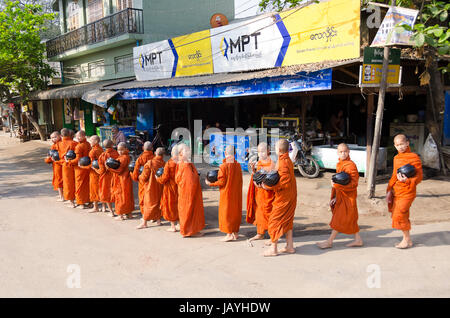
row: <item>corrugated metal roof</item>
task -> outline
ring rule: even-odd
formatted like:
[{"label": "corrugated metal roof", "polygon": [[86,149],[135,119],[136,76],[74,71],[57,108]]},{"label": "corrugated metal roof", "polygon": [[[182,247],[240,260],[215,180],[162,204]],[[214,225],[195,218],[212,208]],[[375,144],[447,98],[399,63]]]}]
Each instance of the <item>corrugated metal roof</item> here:
[{"label": "corrugated metal roof", "polygon": [[123,82],[133,80],[134,77],[130,78],[126,78],[104,81],[85,83],[65,86],[48,90],[43,91],[33,92],[30,96],[30,100],[46,100],[53,99],[76,98],[81,98],[85,92],[93,90],[102,88],[108,85],[123,83]]},{"label": "corrugated metal roof", "polygon": [[232,73],[225,73],[197,76],[183,77],[179,77],[167,79],[147,81],[134,81],[113,85],[104,86],[101,90],[117,90],[141,88],[168,87],[185,86],[194,86],[235,82],[256,79],[281,76],[294,75],[300,72],[313,72],[324,69],[362,62],[362,58],[355,58],[357,59],[352,59],[337,61],[327,61],[323,62],[289,66],[257,71]]}]

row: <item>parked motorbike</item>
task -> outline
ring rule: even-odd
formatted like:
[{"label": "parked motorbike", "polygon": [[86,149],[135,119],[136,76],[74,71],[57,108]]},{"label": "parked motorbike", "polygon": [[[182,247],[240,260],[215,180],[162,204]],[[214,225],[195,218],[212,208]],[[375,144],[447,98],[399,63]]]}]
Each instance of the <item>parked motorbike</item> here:
[{"label": "parked motorbike", "polygon": [[289,152],[289,156],[293,163],[297,168],[301,175],[307,178],[315,178],[319,176],[320,170],[319,166],[316,160],[312,157],[310,153],[312,146],[309,142],[305,141],[301,136],[295,135],[291,135],[288,139],[290,146]]}]

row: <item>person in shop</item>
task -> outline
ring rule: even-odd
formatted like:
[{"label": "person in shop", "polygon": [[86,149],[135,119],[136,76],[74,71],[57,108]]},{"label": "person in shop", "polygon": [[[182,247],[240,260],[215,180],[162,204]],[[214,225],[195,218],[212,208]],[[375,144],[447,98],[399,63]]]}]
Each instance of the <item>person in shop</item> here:
[{"label": "person in shop", "polygon": [[333,113],[331,117],[326,126],[325,130],[329,132],[332,136],[333,135],[343,136],[345,129],[345,122],[344,113],[342,109],[341,109],[334,113]]},{"label": "person in shop", "polygon": [[114,125],[111,130],[112,132],[112,136],[115,148],[116,147],[117,147],[120,142],[122,142],[126,143],[127,139],[123,133],[124,132],[120,131],[117,125]]}]

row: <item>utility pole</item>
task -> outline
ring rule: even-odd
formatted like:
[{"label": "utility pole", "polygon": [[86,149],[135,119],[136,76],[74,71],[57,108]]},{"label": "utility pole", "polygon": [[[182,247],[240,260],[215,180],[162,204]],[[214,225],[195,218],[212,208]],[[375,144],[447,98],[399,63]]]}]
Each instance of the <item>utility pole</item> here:
[{"label": "utility pole", "polygon": [[[377,158],[379,150],[381,135],[384,106],[385,97],[387,85],[387,77],[388,73],[389,61],[390,50],[389,46],[384,46],[383,57],[382,75],[380,84],[376,116],[374,133],[372,147],[368,178],[368,198],[373,198],[375,195],[376,176],[377,170]],[[391,6],[396,6],[396,0],[391,0]]]}]

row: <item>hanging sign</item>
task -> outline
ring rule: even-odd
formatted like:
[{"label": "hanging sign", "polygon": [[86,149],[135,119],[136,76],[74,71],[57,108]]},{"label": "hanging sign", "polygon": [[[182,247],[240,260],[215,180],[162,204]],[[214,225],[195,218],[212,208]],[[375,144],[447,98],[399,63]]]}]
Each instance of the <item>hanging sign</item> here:
[{"label": "hanging sign", "polygon": [[[362,70],[361,79],[362,84],[380,84],[382,75],[382,69],[384,50],[383,48],[366,47],[364,50],[364,58]],[[400,57],[401,51],[398,49],[390,49],[389,62],[387,80],[387,84],[395,84],[399,83],[400,69]]]}]

